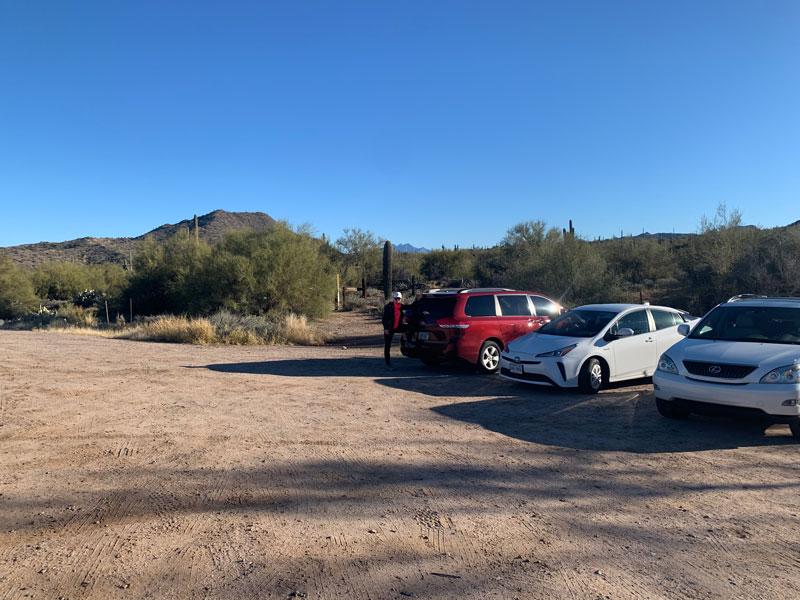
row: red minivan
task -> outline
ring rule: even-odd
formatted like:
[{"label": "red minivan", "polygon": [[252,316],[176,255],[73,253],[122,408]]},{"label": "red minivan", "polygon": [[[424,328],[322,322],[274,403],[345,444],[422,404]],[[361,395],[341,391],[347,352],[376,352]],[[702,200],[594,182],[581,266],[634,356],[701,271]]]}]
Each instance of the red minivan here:
[{"label": "red minivan", "polygon": [[406,310],[404,319],[405,329],[401,337],[401,353],[408,357],[421,359],[424,364],[434,365],[446,360],[460,359],[476,365],[483,372],[494,372],[498,368],[501,348],[510,341],[537,329],[565,311],[558,303],[539,293],[499,288],[479,288],[455,290],[433,290],[422,295]]}]

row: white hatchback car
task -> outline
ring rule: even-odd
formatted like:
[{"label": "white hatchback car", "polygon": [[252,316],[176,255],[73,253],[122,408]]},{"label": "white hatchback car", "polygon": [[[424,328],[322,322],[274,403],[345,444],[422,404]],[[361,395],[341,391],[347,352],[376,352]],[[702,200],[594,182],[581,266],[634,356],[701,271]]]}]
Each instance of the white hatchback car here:
[{"label": "white hatchback car", "polygon": [[536,331],[510,342],[501,354],[500,375],[507,379],[520,382],[561,387],[577,387],[588,393],[597,393],[605,383],[651,376],[662,353],[682,338],[677,332],[678,326],[695,318],[683,312],[669,307],[634,304],[597,304],[578,307],[553,320]]},{"label": "white hatchback car", "polygon": [[728,412],[769,418],[774,422],[788,423],[794,436],[800,439],[800,299],[739,296],[717,306],[691,328],[683,326],[678,329],[686,337],[661,356],[654,378],[654,393],[659,413],[670,418],[686,418],[691,412],[704,413]]}]

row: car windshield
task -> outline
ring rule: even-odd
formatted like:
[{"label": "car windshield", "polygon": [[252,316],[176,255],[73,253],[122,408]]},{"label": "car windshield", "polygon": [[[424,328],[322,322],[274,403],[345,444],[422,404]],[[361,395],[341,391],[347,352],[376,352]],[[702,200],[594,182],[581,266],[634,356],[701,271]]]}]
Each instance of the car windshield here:
[{"label": "car windshield", "polygon": [[696,339],[766,343],[800,344],[800,309],[787,307],[743,306],[730,305],[716,308],[695,327],[689,337]]},{"label": "car windshield", "polygon": [[572,337],[584,337],[588,338],[596,336],[618,313],[611,311],[606,311],[582,309],[576,309],[565,313],[539,329],[538,333],[549,335]]}]

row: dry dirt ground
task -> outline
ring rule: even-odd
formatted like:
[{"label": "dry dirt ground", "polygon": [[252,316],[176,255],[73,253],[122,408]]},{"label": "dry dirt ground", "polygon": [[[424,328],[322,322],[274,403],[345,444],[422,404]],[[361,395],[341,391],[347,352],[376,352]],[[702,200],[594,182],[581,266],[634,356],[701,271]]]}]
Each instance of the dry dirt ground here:
[{"label": "dry dirt ground", "polygon": [[384,371],[375,322],[365,315],[337,316],[328,326],[349,339],[326,347],[201,347],[99,339],[62,334],[0,332],[0,598],[349,598],[755,598],[800,598],[800,449],[784,427],[706,418],[671,423],[657,415],[648,383],[614,388],[594,396],[537,389],[454,368],[429,369],[398,355],[395,372]]}]

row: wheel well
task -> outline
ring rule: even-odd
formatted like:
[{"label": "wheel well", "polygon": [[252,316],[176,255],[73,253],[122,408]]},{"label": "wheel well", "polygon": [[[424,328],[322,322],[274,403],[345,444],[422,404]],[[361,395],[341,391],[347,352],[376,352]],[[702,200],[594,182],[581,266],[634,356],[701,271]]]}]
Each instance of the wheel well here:
[{"label": "wheel well", "polygon": [[505,346],[503,342],[499,339],[495,338],[489,338],[483,341],[481,345],[482,346],[487,342],[491,341],[496,343],[499,347],[501,351],[503,350]]},{"label": "wheel well", "polygon": [[586,358],[578,371],[579,374],[583,370],[584,366],[592,359],[597,359],[601,367],[603,374],[604,380],[608,383],[610,376],[610,370],[608,364],[605,359],[601,356],[597,355],[593,355]]}]

